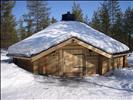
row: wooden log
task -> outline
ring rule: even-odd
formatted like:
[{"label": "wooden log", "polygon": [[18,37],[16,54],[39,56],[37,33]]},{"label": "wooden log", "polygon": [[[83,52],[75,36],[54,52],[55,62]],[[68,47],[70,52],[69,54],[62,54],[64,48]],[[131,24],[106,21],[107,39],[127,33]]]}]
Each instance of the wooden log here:
[{"label": "wooden log", "polygon": [[39,67],[37,62],[35,62],[37,61],[33,62],[33,72],[34,74],[38,74],[38,69]]},{"label": "wooden log", "polygon": [[124,67],[128,67],[128,64],[127,55],[123,57],[123,62],[124,64],[123,63]]},{"label": "wooden log", "polygon": [[59,74],[60,76],[63,75],[63,66],[64,68],[63,61],[63,52],[61,48],[59,51]]},{"label": "wooden log", "polygon": [[20,67],[28,71],[33,72],[33,66],[30,60],[17,58],[15,58],[17,57],[13,58],[13,62]]},{"label": "wooden log", "polygon": [[101,64],[102,68],[102,73],[101,74],[103,75],[109,71],[109,59],[104,57],[100,58],[102,59],[101,63],[102,62]]}]

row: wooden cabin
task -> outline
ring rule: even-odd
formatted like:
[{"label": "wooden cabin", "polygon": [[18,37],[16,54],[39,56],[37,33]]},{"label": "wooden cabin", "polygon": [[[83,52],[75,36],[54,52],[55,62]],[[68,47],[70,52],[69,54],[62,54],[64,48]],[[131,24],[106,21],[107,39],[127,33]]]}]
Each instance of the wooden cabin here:
[{"label": "wooden cabin", "polygon": [[[129,49],[127,46],[96,30],[95,30],[88,26],[83,23],[74,21],[69,21],[67,17],[67,21],[64,21],[58,22],[50,26],[42,31],[37,33],[26,39],[8,48],[8,55],[13,56],[13,62],[17,65],[27,70],[36,74],[52,75],[57,76],[64,76],[71,77],[80,76],[78,77],[86,76],[90,76],[96,74],[104,75],[104,74],[113,69],[118,68],[122,68],[126,66],[127,66],[127,52]],[[102,43],[103,45],[100,44]]]}]

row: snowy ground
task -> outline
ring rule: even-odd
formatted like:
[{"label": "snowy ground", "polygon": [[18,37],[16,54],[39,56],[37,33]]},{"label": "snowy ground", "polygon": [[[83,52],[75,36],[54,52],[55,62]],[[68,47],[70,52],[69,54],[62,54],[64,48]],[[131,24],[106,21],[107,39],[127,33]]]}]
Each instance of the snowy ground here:
[{"label": "snowy ground", "polygon": [[[98,76],[98,75],[91,77],[87,77],[83,79],[77,79],[71,80],[73,79],[68,79],[68,80],[51,77],[40,76],[38,75],[34,75],[18,67],[12,63],[8,63],[9,58],[5,56],[6,52],[2,51],[1,58],[1,99],[4,100],[15,100],[22,99],[20,100],[47,99],[52,99],[56,100],[69,99],[75,100],[79,99],[88,100],[115,100],[133,100],[133,67],[121,69],[118,69],[112,72],[111,75],[105,76]],[[133,54],[131,54],[128,58],[130,65],[133,65]]]},{"label": "snowy ground", "polygon": [[133,52],[131,53],[129,53],[128,60],[128,62],[129,66],[133,67]]}]

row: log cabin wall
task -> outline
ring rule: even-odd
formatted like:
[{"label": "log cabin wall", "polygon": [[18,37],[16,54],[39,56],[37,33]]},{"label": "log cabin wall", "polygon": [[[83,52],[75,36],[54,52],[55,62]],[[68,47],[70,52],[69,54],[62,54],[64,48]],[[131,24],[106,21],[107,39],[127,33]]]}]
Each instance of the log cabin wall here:
[{"label": "log cabin wall", "polygon": [[37,74],[44,74],[58,76],[62,76],[60,75],[67,76],[90,76],[97,73],[98,74],[102,75],[104,74],[113,68],[122,68],[123,66],[127,66],[127,56],[124,55],[124,56],[115,57],[110,59],[103,56],[99,54],[81,46],[75,43],[71,43],[71,44],[65,46],[47,55],[42,57],[31,63],[31,61],[24,59],[22,59],[14,58],[14,63],[23,68]]},{"label": "log cabin wall", "polygon": [[45,68],[45,73],[48,74],[55,75],[59,75],[59,69],[60,71],[59,64],[59,51],[58,50],[54,52],[53,52],[46,57],[46,59],[45,57],[46,61],[45,65],[46,63]]},{"label": "log cabin wall", "polygon": [[99,57],[103,58],[101,57],[104,57],[99,55],[99,54],[85,48],[75,43],[74,43],[67,45],[58,50],[55,51],[51,53],[46,56],[42,57],[36,61],[35,66],[38,65],[38,73],[43,74],[59,75],[68,76],[81,76],[85,75],[86,76],[96,74],[96,73],[99,74],[101,69],[99,69],[103,67],[99,67]]},{"label": "log cabin wall", "polygon": [[127,55],[123,55],[125,56],[114,57],[112,60],[113,64],[112,63],[113,68],[120,68],[127,67],[128,66],[127,59]]},{"label": "log cabin wall", "polygon": [[13,62],[17,65],[24,69],[28,71],[33,72],[33,65],[30,60],[23,59],[13,58]]},{"label": "log cabin wall", "polygon": [[36,66],[39,67],[35,70],[33,71],[38,73],[41,74],[55,75],[59,75],[59,67],[60,69],[59,64],[59,50],[58,50],[56,51],[55,51],[51,53],[48,55],[44,56],[40,58],[34,62],[33,62],[35,67]]},{"label": "log cabin wall", "polygon": [[86,66],[85,64],[86,70],[86,76],[89,76],[97,73],[98,75],[99,73],[99,69],[100,71],[99,66],[99,60],[98,62],[99,58],[99,54],[96,53],[90,50],[86,49],[85,48],[86,53],[85,51],[85,56]]},{"label": "log cabin wall", "polygon": [[100,71],[101,69],[100,74],[102,75],[106,73],[110,70],[111,67],[110,62],[111,64],[110,59],[106,58],[107,57],[100,56],[100,63],[101,61],[100,66]]},{"label": "log cabin wall", "polygon": [[84,72],[83,74],[83,68],[85,63],[84,62],[84,48],[81,46],[76,44],[76,43],[72,43],[68,45],[67,45],[62,48],[62,54],[59,55],[62,55],[62,63],[61,68],[62,68],[61,72],[63,76],[83,76]]},{"label": "log cabin wall", "polygon": [[123,57],[123,63],[124,67],[128,67],[128,62],[127,55],[126,55],[124,56]]}]

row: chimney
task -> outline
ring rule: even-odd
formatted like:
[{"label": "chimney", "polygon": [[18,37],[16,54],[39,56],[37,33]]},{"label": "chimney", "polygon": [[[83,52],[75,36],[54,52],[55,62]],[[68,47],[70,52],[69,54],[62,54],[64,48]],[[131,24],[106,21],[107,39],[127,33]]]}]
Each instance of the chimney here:
[{"label": "chimney", "polygon": [[62,21],[75,21],[75,17],[73,13],[72,15],[70,12],[67,12],[67,14],[62,14]]}]

